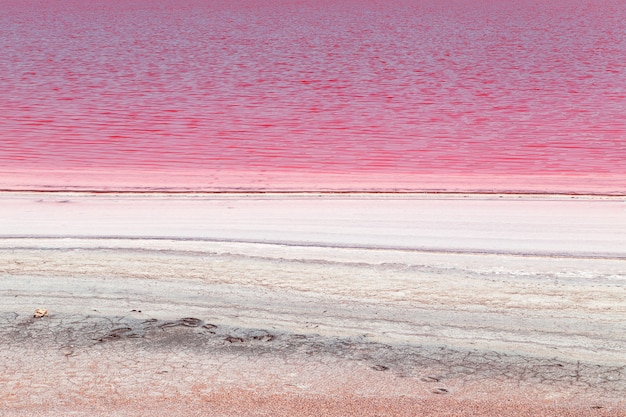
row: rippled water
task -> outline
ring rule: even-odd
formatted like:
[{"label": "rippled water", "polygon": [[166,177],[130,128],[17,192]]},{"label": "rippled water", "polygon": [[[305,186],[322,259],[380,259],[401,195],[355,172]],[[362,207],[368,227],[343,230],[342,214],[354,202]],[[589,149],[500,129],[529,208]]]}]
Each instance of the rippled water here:
[{"label": "rippled water", "polygon": [[42,174],[51,170],[66,171],[65,184],[86,182],[90,172],[158,173],[155,187],[168,185],[168,175],[194,174],[210,188],[216,173],[235,172],[253,179],[257,173],[274,172],[314,185],[320,175],[347,174],[375,185],[378,176],[396,176],[411,188],[420,189],[419,175],[439,175],[444,189],[447,176],[477,177],[540,176],[571,178],[583,175],[626,179],[626,1],[452,1],[380,1],[182,0],[0,1],[0,171],[4,172],[0,185],[12,184],[11,173],[30,173],[39,184],[55,184],[54,175]]}]

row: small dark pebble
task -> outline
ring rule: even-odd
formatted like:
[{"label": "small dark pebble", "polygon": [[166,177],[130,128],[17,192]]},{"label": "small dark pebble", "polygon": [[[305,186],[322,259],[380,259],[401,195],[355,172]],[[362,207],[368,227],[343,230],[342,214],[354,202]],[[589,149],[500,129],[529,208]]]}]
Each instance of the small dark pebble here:
[{"label": "small dark pebble", "polygon": [[203,322],[199,319],[191,317],[186,317],[188,318],[183,318],[179,320],[179,323],[184,326],[191,327],[197,327]]},{"label": "small dark pebble", "polygon": [[103,342],[120,338],[120,336],[118,335],[110,335],[97,339],[98,342]]},{"label": "small dark pebble", "polygon": [[275,336],[270,334],[265,334],[267,335],[257,336],[253,336],[252,339],[258,341],[264,341],[268,342],[274,340]]},{"label": "small dark pebble", "polygon": [[120,327],[122,328],[117,328],[110,331],[109,334],[110,335],[118,335],[124,333],[126,333],[132,330],[130,327]]},{"label": "small dark pebble", "polygon": [[241,343],[245,340],[239,337],[227,336],[224,340],[230,343]]},{"label": "small dark pebble", "polygon": [[372,370],[373,369],[377,371],[385,371],[389,369],[389,367],[382,365],[374,365],[376,366],[372,366]]},{"label": "small dark pebble", "polygon": [[166,322],[158,326],[159,328],[163,329],[171,327],[175,327],[180,325],[180,322],[176,321],[172,322]]}]

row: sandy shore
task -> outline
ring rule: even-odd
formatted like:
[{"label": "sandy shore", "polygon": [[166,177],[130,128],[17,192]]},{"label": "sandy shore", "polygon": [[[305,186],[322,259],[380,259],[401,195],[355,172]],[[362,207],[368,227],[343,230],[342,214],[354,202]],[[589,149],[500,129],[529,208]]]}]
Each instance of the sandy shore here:
[{"label": "sandy shore", "polygon": [[[510,416],[525,415],[626,416],[626,199],[611,197],[350,194],[346,195],[158,194],[4,193],[0,195],[0,371],[0,415],[165,415],[357,415]],[[34,308],[47,308],[48,317],[33,318]]]}]

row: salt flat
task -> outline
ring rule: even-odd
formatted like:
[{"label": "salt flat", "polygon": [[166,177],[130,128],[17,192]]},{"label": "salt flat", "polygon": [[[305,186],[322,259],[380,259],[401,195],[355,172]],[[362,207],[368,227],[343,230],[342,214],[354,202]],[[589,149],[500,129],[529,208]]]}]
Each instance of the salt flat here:
[{"label": "salt flat", "polygon": [[383,194],[182,194],[108,194],[100,195],[73,193],[5,193],[0,197],[1,235],[7,237],[139,237],[237,241],[307,245],[410,249],[420,250],[579,255],[626,256],[626,201],[618,197],[601,198],[526,196]]},{"label": "salt flat", "polygon": [[[533,414],[556,415],[564,411],[602,415],[624,415],[626,331],[626,203],[620,198],[480,195],[150,194],[7,193],[0,196],[0,324],[2,350],[0,379],[7,388],[0,399],[15,414],[36,408],[45,413],[109,406],[123,414],[150,398],[179,404],[188,400],[201,410],[205,400],[224,405],[223,392],[238,391],[241,398],[264,398],[275,395],[327,401],[343,397],[384,400],[388,406],[409,400],[397,411],[432,413],[456,403],[464,415],[504,415],[518,411],[499,408],[506,398]],[[48,308],[50,315],[39,320],[31,317],[37,307]],[[269,410],[263,407],[231,414],[260,415]],[[47,405],[54,398],[62,399],[55,411]],[[216,415],[230,415],[226,408]]]}]

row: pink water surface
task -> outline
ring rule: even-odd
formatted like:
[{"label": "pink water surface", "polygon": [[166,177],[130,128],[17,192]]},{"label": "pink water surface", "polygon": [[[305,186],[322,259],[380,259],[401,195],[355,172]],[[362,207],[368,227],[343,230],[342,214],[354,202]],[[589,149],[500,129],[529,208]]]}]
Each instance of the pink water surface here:
[{"label": "pink water surface", "polygon": [[587,0],[519,1],[497,0],[381,0],[255,0],[46,0],[0,1],[0,188],[185,189],[316,189],[493,190],[626,192],[626,1]]}]

